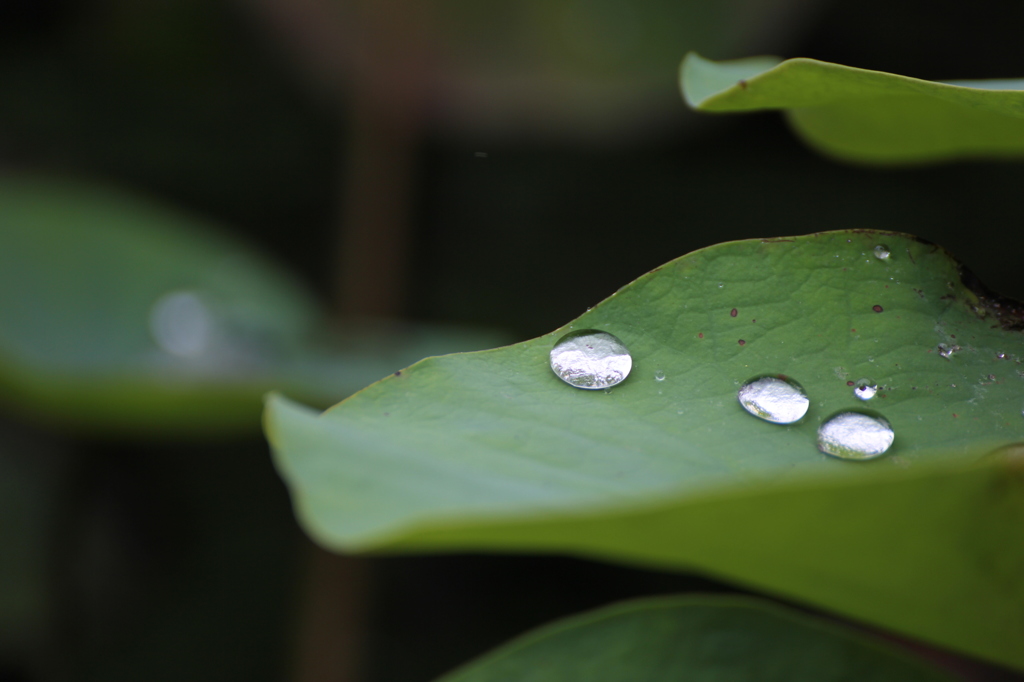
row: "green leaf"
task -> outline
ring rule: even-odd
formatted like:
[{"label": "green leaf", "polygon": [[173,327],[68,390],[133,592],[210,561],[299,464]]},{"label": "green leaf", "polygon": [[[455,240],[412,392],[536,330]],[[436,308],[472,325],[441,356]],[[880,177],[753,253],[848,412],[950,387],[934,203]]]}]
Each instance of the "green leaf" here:
[{"label": "green leaf", "polygon": [[[427,359],[370,387],[321,415],[274,396],[265,415],[266,431],[304,527],[322,544],[339,550],[490,549],[562,551],[671,568],[698,569],[804,600],[970,653],[1024,667],[1024,588],[1016,578],[1024,568],[1024,548],[1019,540],[1024,508],[1020,479],[1000,465],[970,468],[977,454],[1024,437],[1021,308],[986,291],[941,248],[901,234],[852,231],[720,244],[677,259],[633,282],[570,324],[543,337],[497,350]],[[577,390],[558,379],[547,364],[550,348],[566,331],[589,328],[614,332],[633,353],[633,374],[610,392]],[[864,377],[881,386],[870,405],[891,421],[897,437],[889,455],[867,463],[827,458],[816,450],[816,432],[821,421],[836,411],[862,406],[849,385]],[[812,403],[805,418],[792,426],[769,424],[744,413],[735,396],[746,379],[768,372],[789,375],[806,387]],[[891,254],[885,261],[875,257],[873,248],[884,242]]]},{"label": "green leaf", "polygon": [[898,650],[831,624],[760,600],[734,597],[691,596],[648,599],[619,604],[560,621],[525,635],[438,681],[445,682],[552,682],[586,680],[590,682],[646,682],[743,680],[799,682],[803,680],[818,682],[849,680],[881,682],[939,681],[953,679],[915,661]]},{"label": "green leaf", "polygon": [[479,340],[470,335],[420,328],[357,327],[330,338],[322,338],[325,317],[308,292],[276,264],[241,242],[224,236],[208,222],[119,191],[66,180],[9,176],[0,181],[0,395],[10,406],[40,417],[95,429],[140,430],[258,429],[262,396],[269,388],[282,388],[320,404],[329,404],[402,366],[435,352],[466,349]]},{"label": "green leaf", "polygon": [[680,74],[684,98],[693,109],[706,112],[741,112],[774,109],[784,110],[794,130],[813,148],[846,161],[885,164],[916,163],[967,158],[1017,158],[1024,155],[1024,80],[987,80],[941,83],[803,58],[786,60],[764,57],[726,62],[711,62],[692,52],[683,61]]}]

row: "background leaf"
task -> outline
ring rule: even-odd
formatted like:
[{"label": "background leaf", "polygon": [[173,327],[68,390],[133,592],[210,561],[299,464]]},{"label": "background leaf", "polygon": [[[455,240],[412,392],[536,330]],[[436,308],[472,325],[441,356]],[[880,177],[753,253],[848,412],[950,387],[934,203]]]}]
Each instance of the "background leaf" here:
[{"label": "background leaf", "polygon": [[914,163],[970,157],[1021,157],[1024,153],[1024,79],[964,81],[941,83],[803,58],[786,60],[764,57],[726,62],[712,62],[690,52],[681,66],[681,84],[687,104],[702,112],[731,112],[784,109],[793,129],[810,145],[825,153],[848,161],[874,163]]},{"label": "background leaf", "polygon": [[272,261],[245,244],[227,237],[208,222],[122,192],[93,185],[24,175],[0,180],[0,395],[15,408],[80,426],[138,431],[157,429],[257,429],[262,394],[272,387],[284,387],[317,403],[329,404],[401,366],[430,354],[484,346],[487,336],[405,325],[352,326],[330,335],[323,313],[304,287]]},{"label": "background leaf", "polygon": [[[986,293],[942,248],[901,235],[859,231],[721,244],[678,259],[644,276],[559,331],[527,342],[491,351],[429,359],[381,381],[320,416],[278,397],[269,401],[265,427],[302,522],[315,539],[336,549],[427,548],[553,549],[668,567],[701,568],[982,656],[1024,667],[1017,642],[1024,636],[1024,595],[1012,579],[1024,565],[1018,534],[1024,511],[1019,480],[1000,467],[961,471],[962,461],[1024,435],[1020,411],[1022,343],[1019,309]],[[548,368],[548,352],[559,336],[572,329],[603,328],[621,337],[634,356],[633,374],[609,393],[573,390]],[[898,436],[889,457],[855,464],[829,458],[814,449],[820,421],[837,410],[860,406],[848,383],[864,377],[881,385],[872,405],[890,419]],[[813,401],[805,420],[792,426],[770,425],[745,414],[734,398],[742,381],[765,372],[785,373],[801,381]],[[872,251],[884,240],[892,255],[883,262]],[[947,357],[939,355],[939,343],[960,348]]]},{"label": "background leaf", "polygon": [[758,600],[733,597],[690,596],[649,599],[616,605],[549,625],[524,636],[445,677],[438,682],[554,682],[583,679],[593,682],[630,680],[634,682],[684,680],[693,682],[722,680],[795,681],[864,680],[935,681],[951,679],[879,643],[793,611]]}]

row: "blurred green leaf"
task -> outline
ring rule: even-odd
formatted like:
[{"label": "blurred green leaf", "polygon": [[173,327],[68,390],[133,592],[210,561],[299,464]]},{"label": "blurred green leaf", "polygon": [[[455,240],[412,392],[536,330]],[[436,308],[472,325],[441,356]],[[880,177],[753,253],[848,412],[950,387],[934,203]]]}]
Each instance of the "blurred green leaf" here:
[{"label": "blurred green leaf", "polygon": [[795,132],[817,150],[846,161],[885,164],[917,163],[965,158],[1016,158],[1024,156],[1024,79],[963,81],[952,83],[941,83],[803,58],[784,60],[764,57],[724,62],[709,61],[692,52],[683,61],[680,74],[684,97],[691,108],[706,112],[743,112],[770,109],[783,109]]},{"label": "blurred green leaf", "polygon": [[397,326],[355,327],[327,336],[325,317],[307,291],[277,265],[244,244],[222,235],[209,222],[114,190],[81,183],[33,177],[7,177],[0,180],[0,397],[13,407],[82,426],[125,430],[257,428],[262,394],[273,388],[285,388],[320,404],[329,404],[402,366],[433,352],[460,350],[484,343],[480,338],[459,332]]},{"label": "blurred green leaf", "polygon": [[455,672],[441,678],[439,682],[551,682],[586,680],[590,682],[671,682],[716,682],[727,680],[798,682],[804,680],[818,682],[849,680],[881,682],[939,681],[953,679],[915,661],[897,650],[843,628],[760,600],[732,597],[692,596],[646,599],[616,605],[554,623],[527,634]]},{"label": "blurred green leaf", "polygon": [[[940,644],[1012,665],[1024,666],[1024,589],[1016,578],[1024,568],[1024,549],[1017,540],[1024,514],[1020,477],[1001,466],[964,468],[979,453],[1022,439],[1022,309],[988,292],[944,250],[906,235],[848,230],[786,239],[736,241],[693,252],[645,275],[563,328],[531,341],[490,351],[428,359],[373,385],[320,416],[278,396],[269,401],[264,425],[305,529],[324,545],[340,550],[487,549],[562,551],[674,568],[695,568],[795,597]],[[632,376],[609,392],[577,390],[560,381],[549,369],[548,352],[563,333],[588,328],[612,331],[632,351]],[[888,457],[857,463],[828,458],[815,449],[817,427],[832,412],[862,406],[850,384],[865,377],[881,387],[870,405],[891,421],[897,437]],[[745,413],[735,398],[742,381],[766,373],[787,374],[804,385],[812,401],[805,419],[788,427],[765,423]],[[879,244],[887,244],[888,259],[874,256]]]}]

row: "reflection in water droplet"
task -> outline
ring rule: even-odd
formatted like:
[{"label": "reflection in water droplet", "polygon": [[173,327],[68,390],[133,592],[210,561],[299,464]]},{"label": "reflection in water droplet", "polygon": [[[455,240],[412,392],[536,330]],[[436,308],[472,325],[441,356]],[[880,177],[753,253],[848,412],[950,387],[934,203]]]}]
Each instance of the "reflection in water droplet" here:
[{"label": "reflection in water droplet", "polygon": [[949,359],[952,355],[961,350],[961,347],[958,345],[948,345],[941,342],[938,346],[938,352],[940,356],[944,358]]},{"label": "reflection in water droplet", "polygon": [[853,392],[856,397],[861,400],[871,400],[876,394],[877,390],[877,386],[868,379],[862,379],[857,382]]},{"label": "reflection in water droplet", "polygon": [[605,389],[621,383],[628,375],[632,366],[632,359],[627,349],[618,338],[606,332],[591,329],[575,331],[565,335],[555,344],[550,353],[550,366],[557,376],[570,385],[583,389]]},{"label": "reflection in water droplet", "polygon": [[665,373],[661,370],[657,370],[654,375],[655,380],[660,382],[665,380]]},{"label": "reflection in water droplet", "polygon": [[163,351],[180,357],[195,358],[210,349],[214,334],[214,321],[212,315],[200,296],[193,291],[177,291],[165,295],[156,301],[150,312],[149,327],[154,340]]},{"label": "reflection in water droplet", "polygon": [[880,416],[859,412],[848,411],[838,413],[823,422],[818,431],[818,447],[823,452],[838,458],[850,460],[867,460],[876,458],[886,453],[894,441],[894,432],[889,422]]},{"label": "reflection in water droplet", "polygon": [[1006,359],[1006,354],[1003,352],[999,352],[996,354],[996,358],[1001,360]]},{"label": "reflection in water droplet", "polygon": [[875,245],[873,252],[875,257],[881,260],[886,260],[890,258],[891,254],[890,250],[887,246],[883,244]]},{"label": "reflection in water droplet", "polygon": [[809,400],[803,388],[795,381],[775,375],[763,375],[752,379],[743,384],[738,393],[738,402],[751,414],[772,423],[789,424],[798,421],[806,414],[809,406]]}]

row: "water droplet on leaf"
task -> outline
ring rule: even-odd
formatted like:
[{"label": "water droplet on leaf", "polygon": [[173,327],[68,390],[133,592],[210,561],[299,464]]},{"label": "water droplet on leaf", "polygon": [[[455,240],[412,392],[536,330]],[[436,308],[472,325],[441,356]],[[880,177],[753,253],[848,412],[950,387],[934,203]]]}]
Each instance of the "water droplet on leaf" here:
[{"label": "water droplet on leaf", "polygon": [[881,416],[862,412],[846,411],[836,414],[824,421],[818,431],[818,447],[822,452],[838,458],[850,460],[867,460],[876,458],[886,453],[892,445],[895,435],[890,423]]},{"label": "water droplet on leaf", "polygon": [[775,375],[763,375],[752,379],[743,384],[738,393],[738,401],[751,414],[772,423],[789,424],[800,420],[808,412],[809,400],[803,388],[795,381]]},{"label": "water droplet on leaf", "polygon": [[654,376],[655,380],[660,382],[665,380],[665,373],[661,370],[657,370],[654,374]]},{"label": "water droplet on leaf", "polygon": [[871,400],[876,394],[877,390],[877,386],[868,379],[860,379],[856,384],[853,392],[856,397],[861,400]]},{"label": "water droplet on leaf", "polygon": [[577,388],[593,390],[610,388],[622,382],[628,375],[632,367],[632,359],[629,352],[619,339],[610,333],[589,329],[572,332],[563,336],[550,351],[550,362],[552,370],[565,382]]},{"label": "water droplet on leaf", "polygon": [[938,346],[938,352],[940,356],[948,360],[952,355],[961,350],[961,347],[958,345],[948,345],[941,342]]},{"label": "water droplet on leaf", "polygon": [[891,257],[891,252],[887,246],[883,244],[875,245],[873,252],[875,257],[880,260],[887,260]]}]

